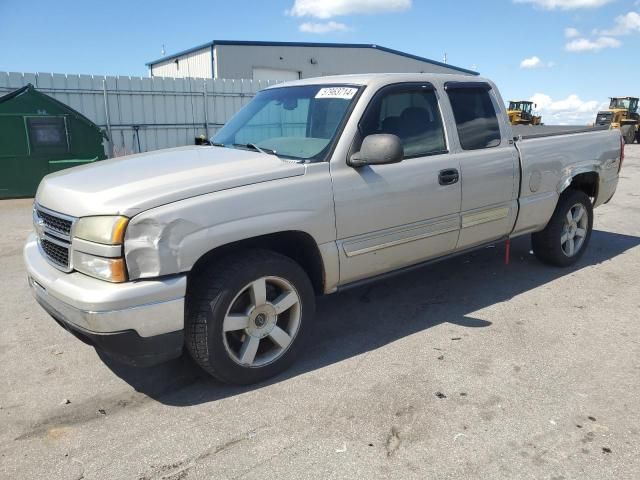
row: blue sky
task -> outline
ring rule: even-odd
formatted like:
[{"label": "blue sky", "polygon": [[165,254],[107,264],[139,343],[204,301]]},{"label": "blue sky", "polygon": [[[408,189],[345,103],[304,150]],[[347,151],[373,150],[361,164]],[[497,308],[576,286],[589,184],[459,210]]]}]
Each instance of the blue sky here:
[{"label": "blue sky", "polygon": [[0,71],[147,75],[146,62],[160,57],[162,45],[171,53],[215,39],[341,42],[375,43],[441,61],[446,51],[449,63],[477,70],[496,81],[505,98],[535,98],[548,123],[577,123],[591,121],[595,111],[612,95],[640,95],[640,0],[459,0],[446,2],[426,0],[253,0],[185,2],[162,0],[143,2],[116,0],[93,2],[74,0],[44,1],[0,0]]}]

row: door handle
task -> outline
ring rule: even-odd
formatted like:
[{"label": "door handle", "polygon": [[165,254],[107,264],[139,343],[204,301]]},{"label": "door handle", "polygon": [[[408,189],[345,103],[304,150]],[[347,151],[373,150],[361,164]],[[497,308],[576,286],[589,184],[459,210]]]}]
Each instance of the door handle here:
[{"label": "door handle", "polygon": [[459,180],[459,173],[457,169],[444,169],[439,172],[438,180],[440,185],[451,185],[457,183]]}]

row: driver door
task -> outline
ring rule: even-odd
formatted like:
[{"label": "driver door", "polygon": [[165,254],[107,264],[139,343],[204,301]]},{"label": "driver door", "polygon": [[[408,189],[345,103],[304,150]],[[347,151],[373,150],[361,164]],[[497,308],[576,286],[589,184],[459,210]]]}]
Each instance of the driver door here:
[{"label": "driver door", "polygon": [[332,166],[332,170],[340,267],[340,283],[344,284],[418,263],[452,252],[456,246],[460,225],[461,192],[458,163],[449,153],[436,91],[429,83],[393,85],[383,88],[374,96],[360,121],[360,135],[354,141],[351,153],[358,151],[363,138],[369,134],[386,133],[397,135],[402,140],[405,156],[401,163],[352,168],[342,164]]}]

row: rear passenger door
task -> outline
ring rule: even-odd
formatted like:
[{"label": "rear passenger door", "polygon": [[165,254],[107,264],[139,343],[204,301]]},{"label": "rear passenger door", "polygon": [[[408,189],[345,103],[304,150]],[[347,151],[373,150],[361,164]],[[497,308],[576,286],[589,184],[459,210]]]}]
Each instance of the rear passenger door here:
[{"label": "rear passenger door", "polygon": [[505,237],[511,230],[516,219],[519,178],[518,156],[512,140],[506,136],[506,119],[498,118],[499,106],[499,97],[493,94],[491,84],[481,82],[447,82],[445,87],[455,122],[458,139],[454,154],[460,165],[460,174],[462,190],[461,209],[461,229],[456,249],[464,249]]},{"label": "rear passenger door", "polygon": [[337,158],[332,161],[331,170],[334,193],[337,231],[340,256],[340,279],[343,284],[400,268],[451,252],[455,249],[459,229],[460,187],[457,161],[449,156],[444,126],[436,92],[431,84],[392,84],[379,90],[372,99],[359,122],[359,132],[353,142],[351,154],[359,151],[362,140],[368,135],[381,133],[396,134],[404,145],[404,159],[401,163],[353,168],[346,165],[346,158]]}]

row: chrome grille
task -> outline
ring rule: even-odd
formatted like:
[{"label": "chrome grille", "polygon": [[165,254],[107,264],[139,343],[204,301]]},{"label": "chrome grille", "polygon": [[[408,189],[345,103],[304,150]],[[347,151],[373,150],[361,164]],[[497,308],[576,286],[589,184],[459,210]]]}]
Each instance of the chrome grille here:
[{"label": "chrome grille", "polygon": [[57,217],[42,210],[38,210],[38,216],[43,222],[45,226],[55,232],[64,234],[66,236],[70,236],[71,232],[72,221],[68,219]]},{"label": "chrome grille", "polygon": [[34,225],[41,251],[47,260],[55,267],[65,271],[71,271],[72,268],[70,263],[71,235],[73,224],[76,218],[52,211],[36,204],[34,207]]},{"label": "chrome grille", "polygon": [[60,245],[52,242],[45,238],[40,240],[40,244],[48,259],[52,262],[61,267],[65,268],[65,269],[69,267],[69,248]]}]

